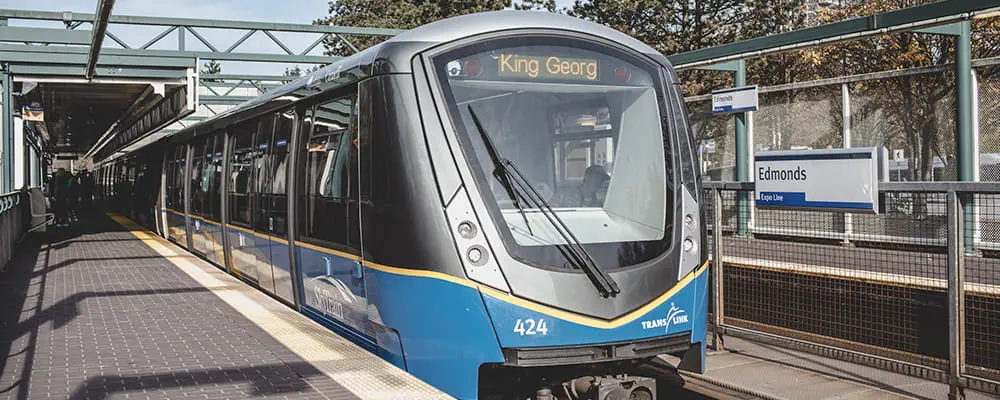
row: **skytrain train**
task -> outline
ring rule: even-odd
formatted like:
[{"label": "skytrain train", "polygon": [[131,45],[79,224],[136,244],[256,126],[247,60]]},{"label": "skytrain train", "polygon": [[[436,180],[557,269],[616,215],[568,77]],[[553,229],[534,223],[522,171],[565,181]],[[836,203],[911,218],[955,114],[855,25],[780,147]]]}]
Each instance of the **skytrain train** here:
[{"label": "skytrain train", "polygon": [[662,354],[679,356],[678,368],[700,372],[704,365],[708,299],[706,243],[699,178],[691,130],[673,67],[663,55],[627,35],[588,21],[542,12],[501,11],[456,17],[415,28],[170,136],[131,155],[105,161],[97,171],[103,202],[408,372],[451,395],[462,399],[655,399],[665,371]]}]

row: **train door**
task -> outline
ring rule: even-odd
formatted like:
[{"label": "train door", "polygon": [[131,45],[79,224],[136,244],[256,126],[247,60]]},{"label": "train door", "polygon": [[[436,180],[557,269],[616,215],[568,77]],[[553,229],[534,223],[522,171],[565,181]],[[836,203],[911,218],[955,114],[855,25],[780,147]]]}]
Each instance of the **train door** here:
[{"label": "train door", "polygon": [[289,259],[288,224],[288,201],[286,192],[287,168],[291,136],[295,120],[295,112],[275,113],[274,120],[274,128],[270,136],[261,131],[259,139],[260,146],[267,144],[266,161],[260,181],[264,184],[259,193],[260,215],[261,224],[257,227],[268,234],[270,267],[274,278],[274,294],[289,302],[294,303],[291,271]]},{"label": "train door", "polygon": [[221,155],[222,139],[221,134],[212,134],[194,142],[193,149],[190,183],[190,208],[191,234],[194,251],[224,266],[221,227],[221,211],[220,198],[218,190],[221,177]]},{"label": "train door", "polygon": [[214,140],[214,151],[207,154],[206,169],[210,182],[206,185],[208,192],[206,198],[206,218],[211,227],[208,237],[214,249],[214,260],[220,268],[226,269],[226,261],[224,243],[225,234],[222,223],[223,219],[222,212],[222,191],[224,175],[224,162],[225,131],[217,131],[211,135],[210,140]]},{"label": "train door", "polygon": [[302,288],[301,301],[304,311],[318,317],[357,339],[370,342],[374,340],[368,319],[366,293],[361,258],[357,171],[357,127],[354,109],[356,93],[352,92],[309,109],[300,132],[298,164],[296,170],[302,192],[298,194],[296,233],[296,268]]},{"label": "train door", "polygon": [[262,258],[258,246],[267,241],[266,237],[260,238],[254,232],[254,196],[256,192],[256,165],[261,154],[255,143],[259,120],[252,120],[235,126],[229,129],[229,170],[225,178],[229,180],[226,196],[228,204],[227,210],[226,231],[230,248],[230,270],[236,275],[262,286],[260,274],[258,270],[259,259]]},{"label": "train door", "polygon": [[273,115],[266,115],[261,118],[253,143],[255,150],[255,157],[253,165],[253,176],[254,182],[251,198],[251,206],[253,218],[252,225],[256,237],[255,248],[259,281],[259,285],[269,293],[274,293],[274,275],[272,267],[272,241],[269,233],[274,225],[274,221],[269,215],[268,209],[271,196],[269,188],[272,180],[269,172],[270,160],[272,156],[272,139],[275,121]]},{"label": "train door", "polygon": [[[171,155],[168,160],[167,171],[166,209],[167,213],[167,231],[169,239],[182,246],[187,247],[187,235],[185,217],[184,181],[187,150],[187,145],[178,145],[169,151]],[[111,186],[113,191],[115,186],[112,182]],[[110,199],[114,200],[114,193]],[[113,169],[111,175],[115,175]]]}]

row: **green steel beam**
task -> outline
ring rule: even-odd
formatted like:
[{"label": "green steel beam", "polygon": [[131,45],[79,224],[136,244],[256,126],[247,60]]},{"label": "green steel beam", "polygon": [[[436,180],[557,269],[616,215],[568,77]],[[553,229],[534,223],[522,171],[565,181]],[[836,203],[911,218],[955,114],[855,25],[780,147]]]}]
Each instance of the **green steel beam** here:
[{"label": "green steel beam", "polygon": [[[749,140],[748,134],[747,119],[748,113],[744,112],[740,112],[735,115],[736,167],[736,180],[740,182],[745,182],[749,181],[749,171],[751,168],[749,156],[752,146]],[[747,235],[749,231],[750,207],[751,200],[748,192],[740,192],[740,196],[738,200],[738,229],[737,233],[740,235]],[[746,78],[746,66],[744,60],[736,60],[735,65],[731,65],[732,69],[735,73],[734,80],[734,87],[743,87],[747,85]]]},{"label": "green steel beam", "polygon": [[[745,63],[741,60],[735,60],[726,62],[699,67],[699,69],[710,70],[723,71],[736,72],[743,68],[745,69]],[[736,87],[740,87],[737,84]]]},{"label": "green steel beam", "polygon": [[961,25],[961,31],[956,44],[956,75],[957,79],[956,86],[957,120],[957,143],[959,180],[970,181],[974,179],[975,158],[974,135],[974,121],[972,112],[973,104],[971,54],[971,30],[969,21],[964,21]]},{"label": "green steel beam", "polygon": [[[320,56],[307,56],[279,54],[230,53],[202,51],[187,51],[132,49],[116,49],[104,48],[99,64],[162,66],[173,67],[180,63],[195,64],[195,59],[237,61],[312,64],[325,64],[337,61],[342,57]],[[53,46],[40,46],[0,44],[0,51],[12,53],[7,55],[14,58],[4,58],[4,61],[43,62],[81,64],[86,64],[89,47]],[[72,57],[74,55],[82,57],[82,61]]]},{"label": "green steel beam", "polygon": [[914,30],[914,32],[921,33],[936,34],[941,35],[956,36],[960,36],[962,33],[962,22],[945,25],[935,26],[931,27],[918,29]]},{"label": "green steel beam", "polygon": [[[55,46],[40,46],[0,44],[0,51],[4,61],[15,63],[79,64],[86,65],[89,52],[89,48],[83,47]],[[104,49],[103,55],[98,61],[98,65],[133,66],[140,66],[174,68],[184,68],[197,66],[196,58],[178,55],[182,52],[167,52],[150,55],[148,50],[110,49]]]},{"label": "green steel beam", "polygon": [[6,26],[0,28],[0,41],[7,42],[15,42],[22,43],[27,42],[53,44],[88,45],[91,43],[91,31],[62,29],[43,28],[31,27],[16,27]]},{"label": "green steel beam", "polygon": [[[185,79],[187,75],[185,70],[178,70],[151,68],[123,68],[117,67],[97,66],[95,73],[95,77],[106,78],[162,79]],[[69,66],[71,65],[42,65],[12,64],[8,67],[11,73],[20,76],[47,76],[70,77],[82,77],[85,71],[83,65]]]},{"label": "green steel beam", "polygon": [[[339,34],[367,36],[392,36],[404,32],[404,30],[381,28],[365,28],[318,25],[221,20],[133,16],[121,15],[112,15],[108,21],[113,24],[176,26],[228,29],[250,29],[286,32],[334,33]],[[63,12],[27,10],[0,9],[0,18],[63,21]],[[87,13],[72,13],[72,19],[76,21],[94,21],[94,15]]]},{"label": "green steel beam", "polygon": [[[280,84],[262,84],[255,86],[247,86],[246,81],[228,82],[223,82],[203,81],[199,83],[200,86],[208,88],[221,88],[225,89],[236,88],[256,88],[260,87],[268,90],[280,87]],[[245,82],[242,86],[237,85],[240,82]]]},{"label": "green steel beam", "polygon": [[[964,21],[958,25],[959,34],[956,38],[956,105],[957,119],[956,124],[957,130],[956,144],[958,168],[958,181],[975,181],[976,160],[977,156],[975,146],[976,139],[974,128],[973,101],[974,97],[972,79],[973,70],[971,64],[972,55],[971,44],[971,25],[969,21]],[[970,252],[975,250],[975,224],[970,222],[964,224],[963,236],[966,250]],[[975,221],[974,198],[966,198],[963,202],[964,221]]]},{"label": "green steel beam", "polygon": [[200,95],[199,98],[199,104],[220,105],[237,105],[256,97],[251,96],[226,96],[204,95]]},{"label": "green steel beam", "polygon": [[296,76],[274,75],[232,74],[202,74],[200,77],[202,81],[211,79],[218,80],[244,80],[259,81],[290,82],[300,77]]},{"label": "green steel beam", "polygon": [[107,28],[107,24],[113,8],[115,0],[99,0],[97,6],[96,19],[93,23],[92,33],[93,34],[85,70],[85,77],[90,80],[94,75],[103,42]]},{"label": "green steel beam", "polygon": [[667,58],[678,68],[694,67],[701,63],[713,63],[730,59],[743,58],[813,46],[872,35],[877,35],[896,30],[909,30],[957,22],[973,14],[986,12],[1000,8],[1000,0],[946,0],[920,6],[837,22],[738,42],[671,55]]},{"label": "green steel beam", "polygon": [[14,185],[14,141],[13,88],[13,79],[10,71],[5,69],[2,73],[2,101],[2,114],[3,158],[3,183],[2,187],[4,194],[15,190]]}]

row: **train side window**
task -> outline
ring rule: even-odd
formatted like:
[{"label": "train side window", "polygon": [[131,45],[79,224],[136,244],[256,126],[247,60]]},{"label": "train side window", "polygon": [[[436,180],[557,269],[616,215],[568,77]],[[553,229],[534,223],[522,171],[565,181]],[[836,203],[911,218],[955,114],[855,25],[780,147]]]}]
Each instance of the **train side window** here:
[{"label": "train side window", "polygon": [[202,185],[205,159],[206,154],[205,151],[208,141],[204,139],[193,142],[192,148],[192,165],[190,175],[190,188],[189,186],[190,195],[189,212],[194,215],[202,216],[204,213],[205,192],[201,190]]},{"label": "train side window", "polygon": [[251,209],[250,205],[251,187],[253,180],[253,172],[256,150],[253,145],[254,134],[257,127],[257,120],[234,126],[230,131],[231,139],[229,183],[228,197],[229,201],[229,219],[232,224],[250,227],[251,221]]},{"label": "train side window", "polygon": [[[169,161],[168,168],[168,180],[167,207],[177,211],[183,211],[184,191],[184,170],[186,158],[186,145],[179,145],[174,148],[173,155]],[[109,175],[109,180],[114,180],[115,174],[113,170]],[[113,182],[109,187],[114,185]]]},{"label": "train side window", "polygon": [[303,232],[307,237],[338,244],[347,245],[345,216],[348,209],[345,200],[348,195],[349,179],[348,157],[353,138],[351,134],[353,105],[355,96],[352,94],[317,106],[313,111],[312,131],[305,145],[305,189],[302,194],[302,202],[304,206],[301,212]]},{"label": "train side window", "polygon": [[294,111],[287,111],[277,115],[276,125],[274,131],[271,165],[271,176],[269,193],[274,194],[285,194],[286,190],[286,175],[289,143],[292,133],[294,127],[295,115]]},{"label": "train side window", "polygon": [[211,136],[209,140],[214,142],[214,144],[207,167],[210,180],[208,184],[207,211],[209,217],[215,221],[222,221],[221,210],[221,193],[223,174],[223,155],[224,137],[220,131]]}]

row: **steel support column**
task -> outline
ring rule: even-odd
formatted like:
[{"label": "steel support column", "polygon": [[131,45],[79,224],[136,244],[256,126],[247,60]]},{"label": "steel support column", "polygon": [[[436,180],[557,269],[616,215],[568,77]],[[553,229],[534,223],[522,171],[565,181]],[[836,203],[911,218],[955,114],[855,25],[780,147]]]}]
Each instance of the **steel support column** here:
[{"label": "steel support column", "polygon": [[[740,182],[749,182],[750,156],[751,143],[749,143],[747,124],[748,112],[742,112],[735,115],[735,149],[736,153],[735,158],[735,168],[736,180]],[[738,228],[737,233],[745,236],[748,232],[748,224],[750,217],[750,192],[741,192],[738,192],[738,216],[737,214]],[[736,64],[734,82],[734,87],[741,87],[746,86],[746,68],[744,60],[738,60]]]},{"label": "steel support column", "polygon": [[[958,32],[956,39],[956,74],[957,136],[956,140],[958,169],[958,181],[974,181],[975,175],[976,163],[973,106],[973,92],[971,58],[971,25],[969,21],[964,21],[957,24]],[[964,247],[966,251],[974,251],[975,241],[973,235],[974,224],[968,223],[975,217],[972,198],[963,203],[963,217],[965,221],[963,232],[964,238]]]},{"label": "steel support column", "polygon": [[3,177],[2,192],[6,193],[14,190],[14,158],[15,154],[14,147],[13,90],[13,81],[12,76],[9,72],[5,64],[3,71],[0,75],[0,85],[2,85],[2,105],[0,105],[0,114],[2,114],[2,131],[3,143],[2,156],[3,162],[2,171]]},{"label": "steel support column", "polygon": [[[965,398],[964,392],[963,377],[965,373],[965,328],[964,285],[965,281],[963,233],[965,224],[963,203],[967,202],[968,198],[963,199],[959,194],[952,190],[947,193],[948,239],[948,303],[949,361],[948,365],[949,387],[949,400],[960,400]],[[972,196],[968,192],[964,196]]]}]

